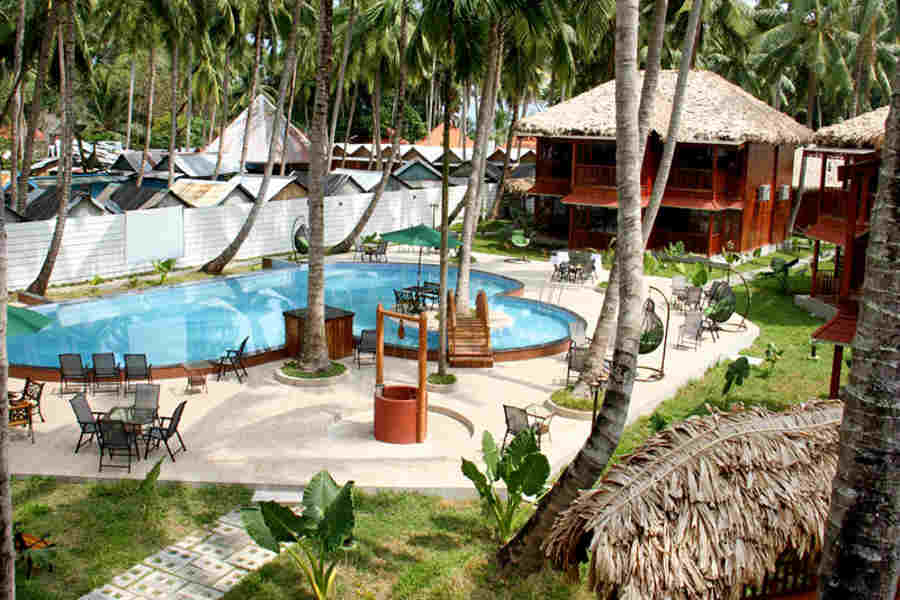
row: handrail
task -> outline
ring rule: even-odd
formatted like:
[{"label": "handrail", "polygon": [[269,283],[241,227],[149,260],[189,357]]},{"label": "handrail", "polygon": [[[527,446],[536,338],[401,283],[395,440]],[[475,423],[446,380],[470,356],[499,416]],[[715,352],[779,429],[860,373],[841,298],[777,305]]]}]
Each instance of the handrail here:
[{"label": "handrail", "polygon": [[450,355],[455,354],[455,347],[456,313],[456,305],[454,295],[449,289],[447,292],[447,321],[448,343],[448,351]]},{"label": "handrail", "polygon": [[482,290],[477,294],[476,301],[476,315],[482,326],[485,335],[487,346],[487,350],[490,351],[491,345],[489,321],[489,311],[486,293]]}]

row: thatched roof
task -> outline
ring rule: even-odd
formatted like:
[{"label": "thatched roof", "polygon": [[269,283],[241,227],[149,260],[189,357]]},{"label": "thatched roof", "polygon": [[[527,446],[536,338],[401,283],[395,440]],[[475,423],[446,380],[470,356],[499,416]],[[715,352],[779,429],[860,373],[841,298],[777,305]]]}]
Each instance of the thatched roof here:
[{"label": "thatched roof", "polygon": [[641,448],[612,467],[598,488],[584,492],[556,522],[544,548],[548,557],[561,567],[568,569],[590,554],[590,586],[600,598],[695,600],[738,599],[745,584],[759,584],[787,549],[814,566],[819,559],[829,507],[831,482],[836,469],[842,404],[822,402],[799,407],[788,413],[772,413],[761,409],[689,419],[676,424],[649,439]]},{"label": "thatched roof", "polygon": [[[693,70],[689,74],[678,142],[758,142],[772,144],[799,144],[808,142],[812,136],[812,131],[716,74],[708,71]],[[518,134],[544,136],[582,136],[604,138],[614,138],[616,134],[615,106],[615,81],[613,80],[539,113],[519,121],[515,130]],[[667,134],[677,76],[677,70],[664,70],[660,74],[654,110],[650,117],[650,129],[664,138]]]},{"label": "thatched roof", "polygon": [[819,129],[814,136],[814,143],[820,146],[866,148],[880,149],[884,141],[885,133],[885,124],[889,110],[889,106],[885,106],[839,123]]}]

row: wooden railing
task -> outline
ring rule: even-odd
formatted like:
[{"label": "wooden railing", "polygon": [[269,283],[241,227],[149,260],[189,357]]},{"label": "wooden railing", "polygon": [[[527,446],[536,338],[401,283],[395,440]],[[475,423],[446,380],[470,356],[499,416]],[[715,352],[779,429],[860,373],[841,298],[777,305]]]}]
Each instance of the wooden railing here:
[{"label": "wooden railing", "polygon": [[713,189],[712,180],[713,173],[712,169],[680,168],[672,168],[666,187],[673,188],[711,190]]},{"label": "wooden railing", "polygon": [[616,169],[615,165],[584,165],[580,164],[576,165],[575,180],[576,185],[592,185],[608,187],[616,187]]},{"label": "wooden railing", "polygon": [[476,316],[480,322],[485,336],[487,349],[489,351],[491,347],[489,316],[489,311],[486,293],[482,290],[477,294],[476,301]]}]

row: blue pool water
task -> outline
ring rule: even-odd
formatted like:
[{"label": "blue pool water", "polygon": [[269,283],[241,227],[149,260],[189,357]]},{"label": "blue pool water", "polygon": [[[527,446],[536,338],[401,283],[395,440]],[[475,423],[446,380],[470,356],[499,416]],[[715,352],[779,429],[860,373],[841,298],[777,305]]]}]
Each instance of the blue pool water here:
[{"label": "blue pool water", "polygon": [[[145,353],[152,364],[161,366],[217,357],[249,335],[249,353],[284,345],[283,311],[306,306],[307,267],[269,271],[212,282],[197,283],[119,295],[101,299],[40,306],[34,309],[54,319],[53,323],[36,334],[8,338],[9,363],[58,368],[58,353],[79,352],[88,366],[93,352],[114,352],[120,362],[124,353]],[[375,327],[375,309],[379,302],[389,309],[393,304],[393,290],[415,284],[418,265],[340,263],[326,266],[325,303],[354,312],[354,334]],[[520,285],[513,280],[474,270],[471,275],[472,302],[478,290],[485,289],[491,308],[498,308],[512,318],[512,325],[492,330],[492,345],[496,351],[543,344],[568,337],[568,323],[578,318],[572,312],[530,300],[499,295]],[[387,319],[384,341],[394,345],[417,346],[417,327],[407,327],[403,341],[398,338],[396,323]],[[422,280],[439,281],[438,266],[422,265]],[[438,347],[438,333],[428,332],[429,348]],[[449,286],[455,286],[456,270],[450,269]]]}]

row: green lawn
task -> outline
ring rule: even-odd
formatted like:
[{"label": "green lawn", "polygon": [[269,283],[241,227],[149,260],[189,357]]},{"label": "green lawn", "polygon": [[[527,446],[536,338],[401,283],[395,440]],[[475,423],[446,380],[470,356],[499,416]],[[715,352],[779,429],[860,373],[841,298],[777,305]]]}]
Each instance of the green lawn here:
[{"label": "green lawn", "polygon": [[115,576],[200,527],[214,522],[218,517],[250,499],[251,491],[241,486],[206,486],[158,485],[156,497],[138,493],[139,482],[131,480],[89,484],[65,483],[54,478],[35,477],[23,478],[15,477],[11,484],[13,519],[22,523],[22,530],[35,535],[50,534],[50,540],[57,544],[54,572],[41,572],[28,581],[20,564],[16,573],[17,598],[39,600],[77,598],[110,581]]}]

